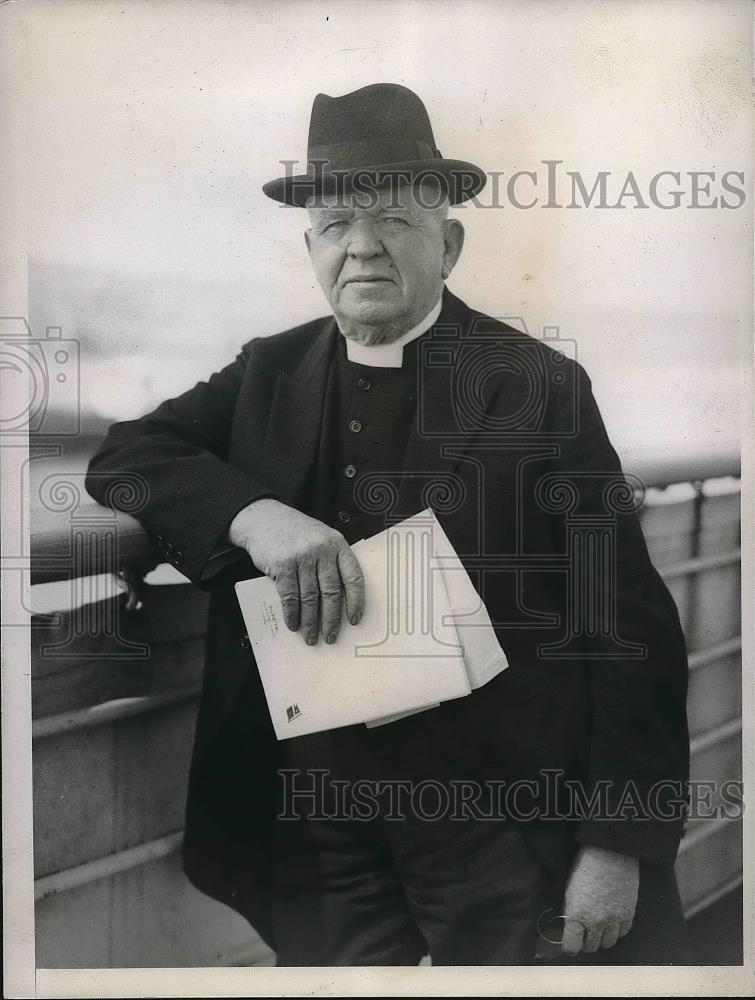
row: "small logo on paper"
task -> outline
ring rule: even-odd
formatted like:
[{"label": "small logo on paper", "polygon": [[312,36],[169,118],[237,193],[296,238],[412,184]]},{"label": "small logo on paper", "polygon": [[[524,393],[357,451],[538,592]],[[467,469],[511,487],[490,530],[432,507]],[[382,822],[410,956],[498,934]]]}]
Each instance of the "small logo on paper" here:
[{"label": "small logo on paper", "polygon": [[288,723],[301,715],[301,712],[297,704],[295,704],[288,707],[286,711]]}]

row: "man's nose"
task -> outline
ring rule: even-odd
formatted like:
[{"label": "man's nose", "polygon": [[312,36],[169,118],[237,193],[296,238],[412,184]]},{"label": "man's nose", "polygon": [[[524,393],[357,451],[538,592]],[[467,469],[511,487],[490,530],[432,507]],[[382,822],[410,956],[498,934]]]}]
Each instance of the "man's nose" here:
[{"label": "man's nose", "polygon": [[352,226],[347,252],[351,257],[366,259],[381,255],[384,251],[383,246],[373,223],[366,220],[360,220]]}]

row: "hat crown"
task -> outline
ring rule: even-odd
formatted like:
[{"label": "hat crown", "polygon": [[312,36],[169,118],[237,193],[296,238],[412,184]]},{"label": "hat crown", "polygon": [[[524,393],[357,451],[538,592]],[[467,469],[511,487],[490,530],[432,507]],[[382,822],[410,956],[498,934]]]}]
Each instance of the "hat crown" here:
[{"label": "hat crown", "polygon": [[354,156],[364,165],[393,162],[405,158],[426,157],[439,158],[428,114],[421,99],[408,88],[396,84],[380,83],[366,86],[340,97],[318,94],[313,103],[309,133],[308,160],[323,159],[345,162],[347,152],[351,151],[349,166],[355,166]]},{"label": "hat crown", "polygon": [[286,204],[304,207],[317,193],[343,191],[352,183],[361,187],[365,177],[383,184],[387,178],[420,181],[427,178],[439,184],[452,204],[458,204],[477,194],[485,184],[485,174],[480,168],[466,161],[445,158],[437,148],[427,110],[419,97],[405,86],[389,83],[370,84],[337,98],[320,93],[314,99],[310,121],[307,156],[307,173],[297,175],[290,172],[263,185],[263,190],[269,197]]}]

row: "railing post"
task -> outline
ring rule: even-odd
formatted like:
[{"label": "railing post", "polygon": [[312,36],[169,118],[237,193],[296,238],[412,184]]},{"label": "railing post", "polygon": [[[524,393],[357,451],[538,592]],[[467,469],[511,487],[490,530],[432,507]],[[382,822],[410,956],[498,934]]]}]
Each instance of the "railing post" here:
[{"label": "railing post", "polygon": [[[694,491],[692,514],[692,527],[690,545],[690,555],[693,560],[699,557],[701,548],[702,524],[704,497],[704,480],[696,479],[690,483]],[[687,593],[689,633],[687,640],[688,648],[698,649],[698,641],[697,628],[699,607],[699,573],[690,573],[687,579]]]}]

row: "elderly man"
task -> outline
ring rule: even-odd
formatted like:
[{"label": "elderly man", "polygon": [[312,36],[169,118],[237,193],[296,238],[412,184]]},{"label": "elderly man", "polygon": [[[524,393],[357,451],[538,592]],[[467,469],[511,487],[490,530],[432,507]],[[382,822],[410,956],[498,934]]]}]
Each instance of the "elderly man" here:
[{"label": "elderly man", "polygon": [[[380,83],[337,98],[318,95],[311,115],[307,174],[285,176],[264,186],[271,199],[308,209],[307,250],[333,315],[268,338],[250,340],[232,364],[140,420],[115,424],[91,464],[86,488],[97,499],[114,502],[119,475],[141,476],[149,496],[138,516],[168,561],[211,594],[206,667],[191,774],[184,853],[186,871],[197,886],[244,914],[277,951],[279,965],[413,964],[428,953],[435,964],[521,964],[533,962],[558,917],[562,961],[658,964],[688,960],[672,864],[683,828],[688,757],[685,645],[672,599],[649,560],[632,499],[582,369],[562,352],[467,307],[444,286],[461,255],[465,230],[447,210],[479,193],[486,179],[479,167],[440,155],[422,101],[404,87]],[[340,625],[357,633],[365,599],[361,569],[349,545],[427,507],[428,499],[485,602],[510,666],[473,694],[380,727],[350,726],[276,742],[234,593],[234,582],[261,573],[275,580],[286,624],[309,644],[336,642]],[[448,789],[464,784],[480,793],[460,815],[397,809],[392,790],[424,783]],[[366,781],[382,791],[368,816],[334,808],[336,790]],[[502,811],[496,789],[525,790]]]}]

